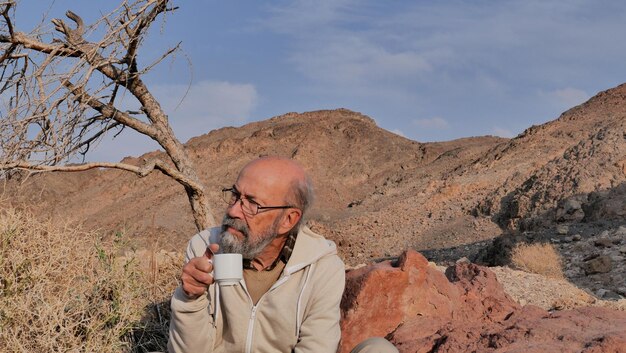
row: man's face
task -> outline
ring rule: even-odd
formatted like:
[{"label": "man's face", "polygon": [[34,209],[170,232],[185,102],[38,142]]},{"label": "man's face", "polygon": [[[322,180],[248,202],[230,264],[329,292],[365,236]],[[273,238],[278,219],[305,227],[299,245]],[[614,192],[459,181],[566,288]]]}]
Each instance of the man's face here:
[{"label": "man's face", "polygon": [[[256,234],[251,232],[245,221],[239,219],[233,218],[226,214],[222,223],[222,235],[220,245],[223,253],[237,253],[242,254],[243,259],[254,259],[277,235],[277,224],[279,218],[268,228]],[[229,228],[240,232],[243,237],[239,237],[228,231]]]},{"label": "man's face", "polygon": [[[230,252],[241,253],[245,259],[252,259],[262,251],[277,235],[284,212],[280,209],[270,210],[252,216],[243,212],[240,200],[228,208],[222,224],[222,232],[221,248],[223,252]],[[242,170],[234,186],[243,197],[262,205],[283,205],[284,197],[289,190],[288,184],[284,180],[279,173],[259,163],[250,165]]]}]

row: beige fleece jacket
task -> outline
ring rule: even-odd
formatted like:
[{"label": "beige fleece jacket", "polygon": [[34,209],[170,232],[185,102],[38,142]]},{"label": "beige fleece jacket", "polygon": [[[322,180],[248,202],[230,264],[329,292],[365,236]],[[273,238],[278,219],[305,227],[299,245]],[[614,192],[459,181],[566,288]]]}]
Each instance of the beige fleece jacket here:
[{"label": "beige fleece jacket", "polygon": [[[335,244],[314,233],[307,227],[301,228],[292,254],[280,278],[260,299],[257,305],[253,305],[243,280],[236,286],[219,287],[215,284],[210,286],[207,295],[194,300],[188,299],[180,286],[176,289],[171,301],[172,313],[168,346],[169,352],[236,352],[257,353],[270,352],[327,353],[336,352],[340,338],[340,302],[345,283],[345,271],[344,264],[337,255]],[[218,242],[221,228],[214,228],[195,235],[188,244],[185,261],[203,254],[208,244]]]}]

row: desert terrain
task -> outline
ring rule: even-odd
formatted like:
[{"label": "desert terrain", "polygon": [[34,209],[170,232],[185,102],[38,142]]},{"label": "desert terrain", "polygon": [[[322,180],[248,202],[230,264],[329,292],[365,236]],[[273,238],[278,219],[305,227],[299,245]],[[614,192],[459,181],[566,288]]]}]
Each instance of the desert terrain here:
[{"label": "desert terrain", "polygon": [[[240,168],[252,158],[269,155],[285,156],[299,161],[311,175],[316,189],[316,199],[307,221],[311,228],[337,243],[341,257],[349,267],[361,272],[364,264],[393,263],[408,250],[416,250],[432,263],[443,267],[471,262],[490,266],[507,292],[509,306],[533,304],[545,310],[571,309],[583,305],[599,305],[619,308],[626,293],[626,84],[599,93],[584,104],[572,108],[548,123],[530,127],[518,136],[510,139],[487,136],[431,143],[413,141],[379,128],[373,119],[363,114],[344,109],[286,114],[237,128],[225,127],[191,139],[186,144],[209,194],[215,219],[220,220],[225,206],[220,199],[220,189],[232,185]],[[96,229],[105,239],[121,232],[130,237],[133,248],[180,253],[189,238],[196,232],[188,203],[182,187],[163,176],[154,173],[144,178],[114,170],[92,170],[87,172],[38,174],[4,180],[0,194],[4,206],[31,211],[39,217],[68,219],[88,229]],[[510,253],[516,243],[546,243],[552,245],[562,257],[564,280],[553,280],[506,268],[510,263]],[[158,151],[141,156],[124,158],[125,163],[141,164],[143,160],[160,156]],[[622,315],[617,319],[622,331],[626,331]],[[540,313],[528,313],[539,321]]]}]

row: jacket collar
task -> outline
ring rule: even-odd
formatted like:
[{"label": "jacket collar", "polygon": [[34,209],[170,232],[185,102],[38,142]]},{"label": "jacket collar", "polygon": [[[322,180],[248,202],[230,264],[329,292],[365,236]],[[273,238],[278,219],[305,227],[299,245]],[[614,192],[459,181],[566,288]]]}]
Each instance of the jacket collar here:
[{"label": "jacket collar", "polygon": [[302,226],[298,233],[292,253],[286,265],[284,272],[287,274],[291,274],[315,262],[321,258],[328,255],[337,253],[336,247],[335,243],[314,232],[308,226]]},{"label": "jacket collar", "polygon": [[[296,242],[297,234],[292,233],[288,235],[288,236],[283,246],[279,255],[274,262],[267,267],[262,270],[269,271],[273,270],[278,262],[281,261],[286,264],[289,260],[293,252],[294,247]],[[253,260],[247,259],[243,259],[243,269],[252,269],[256,270],[256,268],[253,264]]]}]

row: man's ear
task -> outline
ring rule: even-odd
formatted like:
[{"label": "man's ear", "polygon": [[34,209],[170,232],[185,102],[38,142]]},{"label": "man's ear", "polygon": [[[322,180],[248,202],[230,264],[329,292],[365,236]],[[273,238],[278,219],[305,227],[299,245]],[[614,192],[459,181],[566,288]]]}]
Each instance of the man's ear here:
[{"label": "man's ear", "polygon": [[295,208],[289,208],[284,215],[277,234],[284,234],[290,231],[300,220],[302,216],[302,210]]}]

